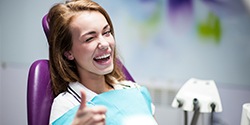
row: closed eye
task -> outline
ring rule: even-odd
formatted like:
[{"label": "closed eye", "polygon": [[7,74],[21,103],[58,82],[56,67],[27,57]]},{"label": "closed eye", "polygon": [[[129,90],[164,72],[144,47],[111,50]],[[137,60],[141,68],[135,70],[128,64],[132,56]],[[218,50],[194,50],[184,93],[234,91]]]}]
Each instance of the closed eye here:
[{"label": "closed eye", "polygon": [[87,38],[85,41],[85,42],[89,42],[93,40],[95,38],[93,37],[89,37],[91,38]]},{"label": "closed eye", "polygon": [[103,35],[107,37],[109,37],[111,33],[111,29],[109,25],[108,24],[104,26],[103,29]]},{"label": "closed eye", "polygon": [[111,34],[111,30],[107,31],[102,34],[107,37]]}]

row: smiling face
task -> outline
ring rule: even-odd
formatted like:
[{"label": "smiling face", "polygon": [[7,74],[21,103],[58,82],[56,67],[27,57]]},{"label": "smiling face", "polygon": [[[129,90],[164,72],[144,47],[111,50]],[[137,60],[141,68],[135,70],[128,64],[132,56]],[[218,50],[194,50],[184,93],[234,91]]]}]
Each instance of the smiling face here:
[{"label": "smiling face", "polygon": [[70,24],[70,30],[72,34],[72,42],[73,44],[71,50],[66,52],[65,53],[64,55],[70,60],[75,60],[79,74],[82,75],[84,74],[85,76],[90,74],[93,75],[104,75],[109,73],[112,72],[113,68],[114,68],[113,61],[115,41],[113,36],[111,33],[111,29],[107,21],[103,15],[100,12],[96,11],[84,11],[79,13],[79,14],[75,16]]}]

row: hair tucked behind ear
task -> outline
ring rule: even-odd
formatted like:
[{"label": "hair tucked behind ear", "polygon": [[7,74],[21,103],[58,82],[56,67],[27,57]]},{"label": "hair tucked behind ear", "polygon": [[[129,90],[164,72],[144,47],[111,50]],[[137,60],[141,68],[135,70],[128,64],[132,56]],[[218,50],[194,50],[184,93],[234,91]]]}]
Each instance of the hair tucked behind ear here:
[{"label": "hair tucked behind ear", "polygon": [[[79,81],[79,76],[77,71],[75,62],[67,59],[64,55],[64,53],[70,50],[72,46],[72,40],[71,42],[72,35],[70,31],[69,26],[71,22],[80,12],[85,11],[97,11],[103,14],[110,26],[111,30],[111,33],[114,37],[114,29],[110,18],[107,12],[100,6],[96,3],[90,0],[74,0],[66,2],[65,4],[60,3],[53,6],[50,10],[48,14],[48,21],[50,30],[49,43],[49,52],[50,68],[52,84],[52,89],[55,96],[62,92],[66,91],[69,83]],[[105,76],[106,81],[112,85],[114,78],[119,81],[125,79],[120,66],[115,63],[117,58],[115,49],[114,60],[114,70],[110,73]]]}]

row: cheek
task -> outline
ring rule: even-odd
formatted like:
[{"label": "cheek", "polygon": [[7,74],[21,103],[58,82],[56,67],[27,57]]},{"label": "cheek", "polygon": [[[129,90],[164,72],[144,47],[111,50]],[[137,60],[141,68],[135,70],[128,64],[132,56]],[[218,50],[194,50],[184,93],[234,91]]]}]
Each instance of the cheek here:
[{"label": "cheek", "polygon": [[109,42],[110,46],[114,49],[114,48],[116,44],[115,39],[112,37],[110,37]]},{"label": "cheek", "polygon": [[91,52],[94,51],[90,48],[92,47],[80,45],[72,48],[73,56],[74,56],[76,60],[80,60],[85,59],[91,57]]}]

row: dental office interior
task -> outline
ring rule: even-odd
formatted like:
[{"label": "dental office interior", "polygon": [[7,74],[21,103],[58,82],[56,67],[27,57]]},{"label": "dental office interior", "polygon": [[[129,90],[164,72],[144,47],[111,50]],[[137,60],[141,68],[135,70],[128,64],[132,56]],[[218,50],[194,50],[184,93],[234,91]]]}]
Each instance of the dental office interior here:
[{"label": "dental office interior", "polygon": [[[241,125],[243,104],[250,103],[250,6],[248,6],[249,0],[135,0],[131,1],[119,0],[94,0],[104,7],[110,15],[115,29],[116,44],[123,63],[126,67],[136,82],[143,86],[147,86],[150,92],[155,108],[155,117],[159,125],[183,125],[186,119],[190,123],[195,114],[193,109],[186,112],[180,105],[176,107],[172,103],[189,79],[197,79],[198,83],[205,81],[213,81],[216,95],[212,97],[206,97],[206,92],[209,88],[194,94],[196,96],[203,95],[201,100],[197,100],[202,104],[202,100],[208,101],[214,98],[218,98],[217,105],[221,105],[219,112],[199,112],[197,125]],[[0,69],[0,125],[27,125],[27,81],[29,69],[33,62],[40,59],[48,59],[48,47],[47,40],[42,28],[42,18],[55,3],[65,1],[61,0],[28,0],[24,1],[14,0],[0,0],[0,60],[1,64]],[[183,98],[186,99],[193,91],[186,91]],[[189,87],[193,88],[198,87],[194,85]],[[188,118],[184,117],[187,112]]]}]

